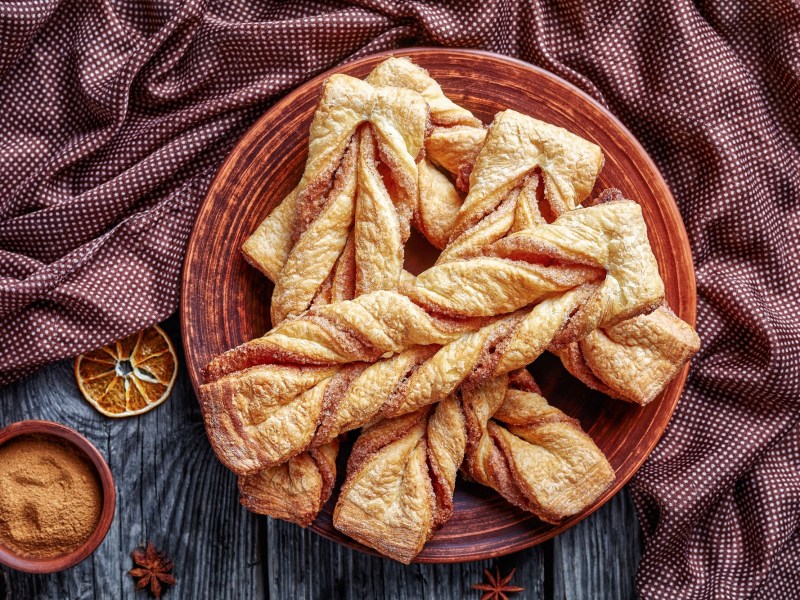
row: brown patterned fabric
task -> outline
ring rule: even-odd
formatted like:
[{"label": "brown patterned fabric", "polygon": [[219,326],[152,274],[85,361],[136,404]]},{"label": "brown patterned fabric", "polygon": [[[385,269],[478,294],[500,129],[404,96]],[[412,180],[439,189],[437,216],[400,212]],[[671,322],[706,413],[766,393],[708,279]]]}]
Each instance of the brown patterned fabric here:
[{"label": "brown patterned fabric", "polygon": [[0,362],[0,381],[8,382],[48,362],[94,348],[166,317],[176,309],[183,251],[196,209],[218,165],[245,128],[278,97],[308,78],[349,58],[412,43],[475,47],[515,56],[557,73],[600,100],[634,132],[654,158],[675,193],[691,236],[699,287],[699,331],[705,344],[694,364],[684,397],[666,434],[631,486],[648,543],[637,581],[642,598],[798,597],[800,546],[800,304],[794,283],[800,279],[800,151],[800,7],[790,0],[685,2],[398,2],[367,0],[352,3],[104,0],[22,1],[0,4]]}]

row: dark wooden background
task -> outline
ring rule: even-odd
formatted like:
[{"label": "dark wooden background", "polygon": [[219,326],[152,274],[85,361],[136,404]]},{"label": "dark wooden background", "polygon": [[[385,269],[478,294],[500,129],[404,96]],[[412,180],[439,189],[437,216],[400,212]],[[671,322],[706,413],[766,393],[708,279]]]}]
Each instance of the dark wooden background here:
[{"label": "dark wooden background", "polygon": [[[116,515],[109,534],[96,553],[75,568],[53,575],[28,575],[0,566],[0,600],[111,598],[148,598],[147,592],[134,592],[133,580],[125,573],[133,566],[128,552],[149,539],[174,558],[177,585],[163,597],[202,599],[410,599],[458,599],[481,598],[470,586],[483,580],[483,568],[518,569],[513,582],[527,590],[510,598],[569,600],[635,598],[634,575],[642,550],[640,532],[627,490],[621,492],[594,514],[565,533],[540,546],[495,560],[447,565],[404,565],[341,547],[294,525],[250,514],[239,506],[235,477],[216,460],[207,441],[201,415],[183,367],[171,397],[164,405],[142,416],[123,420],[108,419],[96,412],[82,399],[73,379],[72,361],[61,361],[24,380],[0,390],[0,426],[27,419],[48,419],[74,427],[91,440],[104,454],[115,477],[118,496]],[[176,317],[163,324],[180,354],[182,346]]]}]

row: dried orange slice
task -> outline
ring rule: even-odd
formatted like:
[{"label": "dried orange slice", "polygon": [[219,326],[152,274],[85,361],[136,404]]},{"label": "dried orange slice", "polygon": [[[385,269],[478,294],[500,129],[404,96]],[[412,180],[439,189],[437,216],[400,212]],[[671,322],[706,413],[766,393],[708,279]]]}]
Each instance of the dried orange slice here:
[{"label": "dried orange slice", "polygon": [[112,344],[79,356],[75,359],[74,372],[78,386],[84,397],[99,411],[109,417],[126,417],[144,413],[163,403],[171,393],[177,374],[177,358],[170,339],[160,327],[152,326]]}]

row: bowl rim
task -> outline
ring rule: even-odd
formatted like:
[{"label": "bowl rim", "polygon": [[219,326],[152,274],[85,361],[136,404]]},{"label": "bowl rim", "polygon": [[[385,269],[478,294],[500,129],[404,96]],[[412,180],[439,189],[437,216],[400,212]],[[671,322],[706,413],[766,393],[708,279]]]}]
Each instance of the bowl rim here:
[{"label": "bowl rim", "polygon": [[95,529],[84,543],[70,552],[46,558],[33,558],[20,556],[12,551],[6,546],[0,544],[0,563],[17,570],[29,573],[41,574],[58,572],[72,567],[80,563],[95,551],[106,537],[114,517],[116,502],[116,491],[113,476],[105,459],[96,447],[85,437],[77,431],[65,425],[51,421],[34,419],[16,422],[0,429],[0,447],[14,439],[27,435],[48,435],[69,443],[89,459],[97,474],[103,496],[101,512]]}]

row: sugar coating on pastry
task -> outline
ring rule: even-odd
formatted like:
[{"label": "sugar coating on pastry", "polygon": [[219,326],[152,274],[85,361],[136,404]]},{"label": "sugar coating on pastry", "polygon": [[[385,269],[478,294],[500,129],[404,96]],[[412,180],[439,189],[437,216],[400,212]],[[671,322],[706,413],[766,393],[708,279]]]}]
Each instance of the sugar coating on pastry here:
[{"label": "sugar coating on pastry", "polygon": [[[616,200],[569,212],[552,223],[510,235],[487,248],[489,255],[440,264],[419,275],[404,293],[378,291],[347,301],[316,307],[294,319],[286,321],[264,336],[215,358],[203,371],[209,383],[260,364],[309,365],[342,365],[359,361],[373,363],[421,346],[436,346],[435,351],[409,373],[394,372],[403,383],[372,398],[380,416],[391,417],[409,413],[452,394],[460,386],[502,374],[533,360],[547,347],[580,339],[598,326],[610,326],[661,301],[663,289],[638,205],[630,201]],[[339,404],[328,403],[323,413],[324,396],[308,391],[281,407],[280,420],[258,421],[233,402],[217,406],[219,423],[245,423],[231,434],[240,444],[252,446],[252,455],[218,452],[228,458],[231,469],[248,472],[257,466],[270,467],[311,446],[324,414],[336,414]],[[354,418],[343,418],[332,431],[361,426],[366,414],[352,403]],[[532,285],[520,285],[518,279],[502,275],[512,271],[534,276]],[[488,305],[496,311],[520,308],[503,316],[470,316],[470,312],[484,313]],[[203,405],[209,405],[216,388],[202,387]],[[488,270],[480,267],[488,258],[500,265]],[[280,445],[265,439],[280,432],[283,437]],[[631,269],[625,262],[632,259],[639,269]],[[465,277],[474,277],[474,284],[464,285]],[[435,311],[457,313],[439,317]]]},{"label": "sugar coating on pastry", "polygon": [[[613,469],[579,424],[548,404],[523,368],[547,348],[558,352],[567,368],[592,387],[642,405],[653,398],[700,344],[693,330],[665,308],[651,312],[663,299],[663,288],[639,206],[609,190],[581,209],[604,162],[599,147],[565,130],[512,111],[498,112],[488,132],[474,115],[448,98],[426,71],[406,59],[392,57],[380,65],[363,81],[339,74],[325,81],[310,133],[309,156],[301,182],[274,210],[242,247],[247,260],[277,284],[272,307],[273,331],[213,359],[205,369],[200,401],[211,443],[222,462],[238,474],[243,504],[251,510],[308,526],[332,493],[340,433],[365,426],[352,455],[334,518],[335,527],[400,562],[409,562],[451,514],[455,476],[463,458],[465,473],[546,521],[556,522],[592,504],[614,479]],[[416,278],[403,270],[404,246],[411,224],[443,252],[436,265]]]},{"label": "sugar coating on pastry", "polygon": [[[272,312],[274,325],[293,314],[304,302],[316,306],[349,299],[376,289],[392,289],[408,275],[403,269],[403,245],[408,235],[408,221],[418,208],[415,185],[422,185],[407,173],[414,169],[422,153],[421,144],[427,117],[417,97],[410,105],[389,110],[381,109],[379,100],[365,123],[357,125],[332,176],[328,170],[330,185],[326,191],[306,178],[279,204],[241,248],[246,259],[276,283],[275,308]],[[285,467],[280,465],[239,478],[243,502],[252,510],[307,525],[313,519],[331,492],[335,477],[336,435],[331,435],[328,443],[291,457]],[[330,139],[326,121],[338,107],[358,105],[359,99],[340,94],[338,88],[354,83],[348,79],[334,78],[325,85],[311,131],[315,144]],[[426,214],[435,219],[455,213],[462,200],[457,196],[437,204],[440,214]],[[323,397],[323,410],[330,404],[333,392],[353,370],[346,368],[337,374]],[[351,415],[345,402],[340,417],[366,418],[363,409]],[[321,167],[310,156],[305,175],[320,171]],[[381,110],[389,115],[390,127],[381,127]],[[425,191],[433,198],[439,198],[440,186]],[[401,103],[409,95],[400,91],[395,96]],[[367,96],[373,92],[363,85],[360,94]],[[313,439],[318,440],[323,432],[319,430]],[[335,426],[325,429],[329,434]]]},{"label": "sugar coating on pastry", "polygon": [[429,105],[432,124],[438,126],[468,125],[477,128],[482,128],[482,123],[468,110],[456,104],[445,95],[441,87],[429,74],[426,70],[408,59],[403,57],[390,57],[379,65],[367,76],[366,81],[375,86],[391,86],[404,88],[412,90],[422,95]]},{"label": "sugar coating on pastry", "polygon": [[239,371],[201,386],[198,395],[209,439],[220,461],[237,474],[249,474],[284,461],[306,449],[313,436],[321,409],[326,385],[339,369],[327,367],[312,367],[298,368],[293,366],[267,365]]},{"label": "sugar coating on pastry", "polygon": [[[431,129],[426,140],[427,157],[424,163],[430,173],[438,167],[448,172],[455,180],[455,187],[448,180],[440,179],[439,192],[444,193],[450,203],[455,201],[456,188],[464,192],[468,190],[469,175],[478,154],[484,143],[486,131],[481,121],[468,110],[458,105],[446,96],[438,83],[421,67],[402,57],[391,57],[374,69],[366,79],[374,85],[395,86],[414,90],[425,98],[430,108]],[[458,211],[446,209],[458,207],[446,203],[436,194],[421,189],[420,200],[420,210],[417,221],[419,228],[434,245],[440,248],[444,247]],[[447,236],[438,237],[435,232],[436,224],[434,216],[441,217],[440,226],[448,232]],[[430,208],[427,214],[421,209]],[[462,202],[459,196],[458,205]]]},{"label": "sugar coating on pastry", "polygon": [[419,196],[417,164],[422,159],[428,122],[428,107],[422,95],[408,89],[373,86],[363,81],[344,75],[333,75],[325,81],[309,134],[309,154],[300,183],[273,211],[242,247],[246,258],[276,283],[270,311],[274,325],[300,313],[322,299],[326,302],[347,299],[370,291],[396,288],[403,268],[403,246],[409,235],[410,222],[416,211]]},{"label": "sugar coating on pastry", "polygon": [[[488,130],[485,142],[477,157],[470,176],[469,192],[454,224],[450,242],[454,243],[469,230],[479,225],[482,220],[493,213],[514,190],[519,189],[530,175],[538,174],[542,181],[542,194],[554,218],[574,209],[590,194],[604,162],[603,154],[599,147],[565,130],[511,110],[506,110],[497,114]],[[504,235],[511,227],[513,219],[500,235]],[[536,202],[535,194],[529,201]]]},{"label": "sugar coating on pastry", "polygon": [[602,284],[571,319],[575,339],[599,326],[611,324],[653,308],[663,300],[664,288],[647,235],[647,229],[639,204],[628,200],[616,199],[595,206],[568,211],[554,221],[511,234],[485,247],[482,252],[483,256],[440,262],[419,275],[412,286],[402,290],[416,302],[428,310],[454,316],[483,316],[511,312],[552,293],[565,291],[581,284],[602,279]]}]

